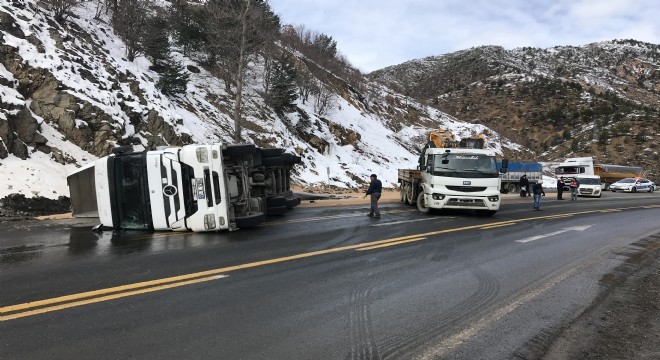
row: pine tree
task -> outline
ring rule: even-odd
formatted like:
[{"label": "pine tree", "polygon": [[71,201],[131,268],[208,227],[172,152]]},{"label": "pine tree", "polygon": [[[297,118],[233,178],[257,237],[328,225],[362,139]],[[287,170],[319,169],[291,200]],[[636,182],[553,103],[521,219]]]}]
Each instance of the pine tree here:
[{"label": "pine tree", "polygon": [[166,19],[155,16],[147,20],[147,30],[144,36],[143,44],[145,55],[152,61],[153,65],[151,69],[157,72],[164,70],[165,64],[170,56],[169,37],[169,28]]},{"label": "pine tree", "polygon": [[289,53],[283,53],[281,57],[273,64],[273,68],[270,75],[270,90],[266,97],[267,104],[273,108],[277,114],[281,115],[295,111],[296,107],[295,101],[298,99],[298,94],[296,82],[297,78],[297,72],[292,58]]},{"label": "pine tree", "polygon": [[189,79],[189,75],[182,67],[181,63],[170,58],[168,58],[162,65],[163,70],[160,78],[156,85],[159,90],[168,95],[175,95],[185,93]]}]

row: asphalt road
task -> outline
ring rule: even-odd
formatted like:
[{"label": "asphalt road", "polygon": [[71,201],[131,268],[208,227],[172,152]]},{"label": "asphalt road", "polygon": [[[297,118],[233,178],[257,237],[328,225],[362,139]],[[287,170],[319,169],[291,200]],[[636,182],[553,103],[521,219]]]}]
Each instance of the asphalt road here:
[{"label": "asphalt road", "polygon": [[425,215],[402,205],[382,206],[382,219],[368,219],[366,207],[297,209],[283,217],[273,218],[264,226],[230,233],[92,233],[88,224],[76,222],[9,222],[0,224],[0,359],[122,359],[126,358],[265,359],[339,359],[414,358],[481,359],[534,358],[538,343],[551,341],[554,334],[587,308],[598,295],[600,278],[624,261],[635,248],[634,242],[660,232],[660,193],[605,193],[602,199],[553,200],[554,193],[543,199],[542,212],[531,211],[531,200],[508,196],[501,210],[494,217],[480,217],[460,212]]}]

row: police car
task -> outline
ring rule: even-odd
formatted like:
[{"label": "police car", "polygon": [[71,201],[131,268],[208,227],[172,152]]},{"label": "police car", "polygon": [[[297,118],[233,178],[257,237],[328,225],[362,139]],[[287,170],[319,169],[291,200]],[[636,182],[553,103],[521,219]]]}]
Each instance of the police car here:
[{"label": "police car", "polygon": [[610,185],[610,190],[613,192],[619,191],[628,192],[634,192],[643,191],[652,192],[655,190],[656,184],[648,179],[640,178],[626,178]]}]

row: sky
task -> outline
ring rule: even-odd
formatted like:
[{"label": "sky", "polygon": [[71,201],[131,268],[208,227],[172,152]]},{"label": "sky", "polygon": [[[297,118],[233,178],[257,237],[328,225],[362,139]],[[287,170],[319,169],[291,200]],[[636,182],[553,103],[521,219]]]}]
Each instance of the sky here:
[{"label": "sky", "polygon": [[385,67],[428,56],[440,55],[481,45],[499,45],[509,49],[527,46],[545,48],[564,45],[583,45],[595,42],[617,39],[631,39],[660,44],[660,1],[656,0],[269,0],[271,7],[280,17],[283,24],[303,25],[308,29],[332,36],[337,42],[339,50],[355,66],[366,73]]}]

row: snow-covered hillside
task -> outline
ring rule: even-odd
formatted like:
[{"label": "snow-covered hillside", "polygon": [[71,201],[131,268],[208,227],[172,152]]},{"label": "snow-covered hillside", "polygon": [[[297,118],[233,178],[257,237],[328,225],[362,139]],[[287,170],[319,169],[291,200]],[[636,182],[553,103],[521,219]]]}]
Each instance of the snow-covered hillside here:
[{"label": "snow-covered hillside", "polygon": [[[53,198],[68,194],[66,175],[78,167],[108,153],[111,148],[131,137],[139,138],[147,149],[165,145],[177,146],[190,143],[231,142],[233,123],[230,113],[233,106],[233,95],[226,92],[224,83],[209,73],[199,64],[181,54],[175,54],[189,72],[190,80],[185,94],[174,97],[165,96],[155,87],[159,74],[149,69],[151,63],[144,56],[128,62],[125,57],[125,45],[114,33],[107,20],[94,20],[96,2],[83,2],[63,26],[59,24],[33,0],[0,3],[0,97],[0,197],[16,192]],[[358,186],[372,173],[378,174],[386,186],[395,186],[397,168],[414,166],[428,131],[432,128],[448,128],[461,137],[478,133],[487,133],[487,145],[502,154],[503,148],[518,152],[520,148],[484,126],[461,122],[445,114],[404,97],[381,85],[369,84],[373,96],[364,97],[354,92],[339,93],[336,88],[328,87],[335,93],[331,109],[322,115],[314,113],[313,101],[298,101],[298,111],[281,118],[268,108],[260,94],[262,64],[251,63],[248,88],[243,108],[245,120],[242,137],[261,146],[283,147],[304,157],[294,179],[301,184],[326,183],[329,169],[331,185],[346,187]]]}]

